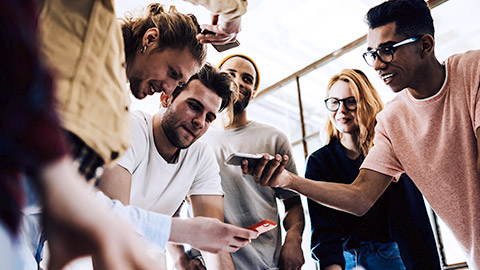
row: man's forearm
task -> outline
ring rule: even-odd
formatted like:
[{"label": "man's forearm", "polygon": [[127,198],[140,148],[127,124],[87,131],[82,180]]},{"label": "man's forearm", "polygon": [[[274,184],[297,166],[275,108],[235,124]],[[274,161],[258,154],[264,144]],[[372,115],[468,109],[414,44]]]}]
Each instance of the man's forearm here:
[{"label": "man's forearm", "polygon": [[296,175],[290,174],[293,179],[289,188],[295,190],[309,198],[323,205],[359,216],[364,215],[371,207],[389,184],[391,177],[386,176],[375,179],[369,179],[370,181],[363,180],[357,181],[351,184],[345,184],[319,181],[315,181],[303,178]]},{"label": "man's forearm", "polygon": [[288,234],[296,235],[301,237],[302,236],[305,224],[305,219],[304,217],[302,204],[299,196],[291,198],[284,201],[285,206],[286,210],[284,221],[283,220],[284,227]]}]

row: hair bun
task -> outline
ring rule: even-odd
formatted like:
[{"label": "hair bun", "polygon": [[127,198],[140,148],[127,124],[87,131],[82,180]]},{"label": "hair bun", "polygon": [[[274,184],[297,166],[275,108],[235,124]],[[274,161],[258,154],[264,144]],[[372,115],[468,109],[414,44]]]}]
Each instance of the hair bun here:
[{"label": "hair bun", "polygon": [[151,3],[147,8],[147,17],[154,16],[160,14],[165,13],[164,6],[162,4],[158,3]]}]

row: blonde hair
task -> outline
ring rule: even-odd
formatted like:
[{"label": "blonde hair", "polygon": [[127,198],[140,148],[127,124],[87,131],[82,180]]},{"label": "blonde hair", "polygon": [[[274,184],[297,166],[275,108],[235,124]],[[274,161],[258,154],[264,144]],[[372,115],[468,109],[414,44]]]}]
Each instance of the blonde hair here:
[{"label": "blonde hair", "polygon": [[178,12],[174,6],[171,6],[167,12],[162,4],[156,3],[152,3],[146,8],[145,13],[140,16],[136,17],[131,13],[127,13],[122,25],[122,31],[125,45],[125,49],[127,64],[133,60],[136,51],[141,49],[142,41],[144,35],[147,30],[154,27],[159,29],[160,34],[158,40],[158,47],[160,51],[167,49],[184,50],[186,47],[192,55],[198,62],[201,68],[206,60],[206,45],[202,44],[197,40],[196,35],[200,33],[201,29],[195,16],[191,14],[185,14]]},{"label": "blonde hair", "polygon": [[[365,157],[372,146],[373,146],[374,130],[376,122],[376,116],[384,107],[379,95],[367,77],[361,70],[355,69],[344,69],[338,74],[333,76],[328,83],[326,96],[328,97],[331,87],[338,81],[343,81],[347,83],[353,94],[357,103],[356,116],[357,114],[358,131],[357,142],[361,154]],[[334,138],[340,140],[341,133],[334,127],[332,121],[328,120],[325,125],[325,129],[328,143]]]}]

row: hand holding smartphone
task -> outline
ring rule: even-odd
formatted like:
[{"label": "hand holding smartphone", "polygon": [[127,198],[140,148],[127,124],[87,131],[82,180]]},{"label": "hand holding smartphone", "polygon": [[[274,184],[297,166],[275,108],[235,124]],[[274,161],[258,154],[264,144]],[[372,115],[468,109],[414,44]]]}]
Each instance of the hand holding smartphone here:
[{"label": "hand holding smartphone", "polygon": [[[227,165],[230,165],[241,166],[242,162],[243,159],[247,159],[249,168],[250,167],[255,167],[258,163],[262,157],[264,155],[258,154],[238,153],[233,153],[223,162]],[[273,156],[270,156],[270,160],[274,158]]]},{"label": "hand holding smartphone", "polygon": [[[223,44],[212,44],[212,45],[218,52],[222,52],[231,48],[233,48],[239,46],[240,44],[237,39],[235,41]],[[216,35],[216,33],[206,29],[203,29],[201,33],[202,34],[206,35],[209,34]]]},{"label": "hand holding smartphone", "polygon": [[277,224],[275,222],[268,220],[264,220],[257,223],[246,228],[247,229],[253,230],[259,232],[257,233],[262,234],[275,228],[276,228]]}]

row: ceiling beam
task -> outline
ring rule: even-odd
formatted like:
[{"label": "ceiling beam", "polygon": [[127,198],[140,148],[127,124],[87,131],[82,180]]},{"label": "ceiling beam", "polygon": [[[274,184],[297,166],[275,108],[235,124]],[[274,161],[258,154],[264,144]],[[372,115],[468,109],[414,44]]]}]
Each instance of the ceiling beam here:
[{"label": "ceiling beam", "polygon": [[[300,70],[269,86],[263,89],[260,89],[253,102],[279,89],[283,86],[299,77],[301,77],[333,60],[334,60],[347,53],[355,49],[365,43],[368,35],[363,35],[363,36],[353,41],[339,49],[335,51],[308,65]],[[449,0],[429,0],[427,2],[431,10],[432,9],[448,1]]]}]

